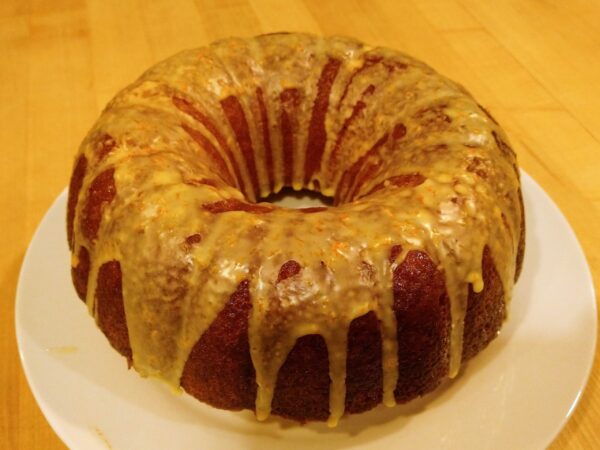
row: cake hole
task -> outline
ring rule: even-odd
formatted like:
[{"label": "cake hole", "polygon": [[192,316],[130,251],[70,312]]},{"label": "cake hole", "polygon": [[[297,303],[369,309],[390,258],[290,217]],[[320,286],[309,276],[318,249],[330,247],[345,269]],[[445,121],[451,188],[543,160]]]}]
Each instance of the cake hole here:
[{"label": "cake hole", "polygon": [[274,204],[278,206],[293,209],[308,208],[329,207],[333,206],[333,198],[325,196],[318,192],[307,189],[304,189],[297,191],[290,187],[285,187],[280,191],[259,199],[259,202],[266,202]]}]

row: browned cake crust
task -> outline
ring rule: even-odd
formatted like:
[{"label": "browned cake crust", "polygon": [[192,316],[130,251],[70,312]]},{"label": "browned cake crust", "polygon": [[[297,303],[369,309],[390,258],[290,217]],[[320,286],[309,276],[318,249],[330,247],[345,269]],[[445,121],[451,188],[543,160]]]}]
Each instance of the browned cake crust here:
[{"label": "browned cake crust", "polygon": [[[522,264],[524,248],[524,215],[515,157],[495,120],[459,87],[406,56],[383,49],[368,50],[355,41],[330,41],[303,35],[265,37],[215,46],[221,63],[245,76],[236,65],[236,46],[261,46],[262,65],[278,68],[277,55],[302,41],[309,44],[320,63],[301,85],[286,79],[277,87],[262,82],[242,94],[222,95],[217,103],[223,121],[200,108],[215,109],[182,93],[174,71],[191,63],[184,53],[152,69],[138,82],[117,96],[82,146],[71,177],[67,215],[68,241],[73,253],[72,275],[76,293],[87,305],[112,346],[139,371],[173,381],[201,401],[222,409],[263,411],[299,421],[337,421],[338,415],[364,412],[391,398],[401,404],[432,391],[464,362],[479,353],[497,335],[506,316],[507,301]],[[256,198],[290,185],[305,186],[334,196],[338,207],[302,209],[283,235],[288,239],[348,227],[358,233],[330,244],[343,260],[313,256],[331,242],[319,237],[284,250],[295,258],[281,259],[267,279],[257,274],[267,266],[267,250],[253,254],[252,247],[280,237],[272,233],[288,218],[274,205],[255,202]],[[377,124],[379,115],[370,102],[383,80],[377,66],[390,77],[412,77],[451,92],[429,101],[427,88],[397,88],[423,104],[404,123],[396,121],[385,133],[360,132],[363,122]],[[235,249],[233,240],[208,243],[220,217],[234,229],[239,224],[240,251],[231,256],[244,270],[227,282],[227,289],[217,286],[203,297],[196,294],[221,281],[219,258],[200,263],[202,255],[220,245]],[[130,222],[119,207],[142,220],[167,204],[137,201],[147,192],[169,186],[184,186],[174,197],[196,211],[194,218],[173,226],[169,214],[156,216],[168,226]],[[344,287],[334,306],[324,303],[324,319],[299,300],[313,282],[332,297],[336,284]],[[285,349],[274,337],[280,328],[296,333],[289,320],[318,331],[296,334]],[[415,201],[440,217],[414,220],[414,215],[402,215]],[[268,364],[259,358],[281,355],[271,388],[268,384]],[[157,103],[149,109],[137,90],[146,81]],[[387,216],[398,223],[411,223],[406,235],[386,230]],[[343,205],[378,205],[382,213],[354,212]],[[361,55],[350,61],[339,56],[339,46]],[[448,232],[448,208],[459,218],[450,223],[451,241],[442,241]],[[370,286],[373,298],[359,296],[354,287]],[[478,118],[477,126],[459,123],[469,112]],[[199,335],[192,324],[214,315]],[[257,289],[258,278],[269,285],[270,292]],[[458,145],[453,133],[473,140]],[[337,99],[338,117],[331,112],[331,99]],[[465,213],[471,200],[477,205],[476,213]],[[449,173],[436,167],[447,158]],[[342,392],[338,380],[341,369],[345,379]],[[430,144],[428,133],[443,140]],[[448,187],[456,190],[445,204]],[[464,327],[462,333],[453,332],[453,324]],[[144,132],[150,136],[148,143],[140,144]],[[471,229],[463,222],[476,216]],[[386,111],[385,98],[375,105]],[[361,90],[351,88],[363,78]],[[461,244],[474,247],[464,254]],[[294,55],[289,57],[293,79]],[[391,199],[394,213],[385,205]],[[474,130],[484,131],[473,139]]]},{"label": "browned cake crust", "polygon": [[[400,375],[394,394],[398,403],[404,403],[434,390],[448,375],[450,314],[443,276],[424,252],[413,252],[407,257],[394,273],[394,309],[398,324]],[[256,392],[254,369],[248,347],[248,314],[252,306],[247,281],[243,281],[211,326],[195,345],[186,363],[180,385],[196,398],[215,407],[232,410],[253,409]],[[326,420],[328,416],[329,393],[328,356],[323,340],[318,335],[309,335],[298,340],[280,371],[273,401],[273,414],[301,421]],[[382,402],[381,340],[378,320],[373,312],[354,320],[350,327],[348,342],[346,412],[352,414],[367,411]],[[470,359],[489,344],[499,331],[505,316],[502,287],[490,253],[486,247],[483,258],[485,288],[479,293],[469,292],[462,360]],[[124,317],[120,270],[116,264],[107,264],[96,295],[100,327],[113,347],[127,358],[131,358]]]}]

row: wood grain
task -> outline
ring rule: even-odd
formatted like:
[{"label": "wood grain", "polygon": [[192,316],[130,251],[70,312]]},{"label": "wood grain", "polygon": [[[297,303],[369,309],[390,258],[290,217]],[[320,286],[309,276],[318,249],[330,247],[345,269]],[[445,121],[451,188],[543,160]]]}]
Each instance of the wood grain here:
[{"label": "wood grain", "polygon": [[[280,30],[350,35],[371,43],[395,47],[424,60],[444,74],[464,84],[504,125],[517,151],[521,166],[541,184],[563,211],[579,237],[592,269],[596,288],[600,287],[600,31],[600,2],[580,0],[561,1],[507,0],[486,3],[476,0],[349,1],[205,0],[159,1],[89,0],[3,0],[0,4],[0,187],[0,225],[2,243],[0,255],[0,289],[4,298],[0,305],[0,447],[19,449],[65,448],[43,417],[30,392],[20,366],[14,334],[14,298],[18,272],[27,245],[43,213],[68,182],[76,148],[105,103],[120,89],[153,63],[184,48],[195,47],[229,35],[249,35]],[[596,366],[577,410],[550,448],[588,449],[600,447],[600,369]]]}]

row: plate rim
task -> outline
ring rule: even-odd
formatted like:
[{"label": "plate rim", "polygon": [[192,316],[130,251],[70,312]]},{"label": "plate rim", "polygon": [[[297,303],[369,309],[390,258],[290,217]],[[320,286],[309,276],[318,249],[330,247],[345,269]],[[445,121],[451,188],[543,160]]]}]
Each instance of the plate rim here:
[{"label": "plate rim", "polygon": [[[30,239],[20,267],[15,294],[15,310],[14,314],[15,326],[15,332],[19,358],[29,388],[42,413],[57,436],[69,447],[78,446],[76,441],[56,416],[33,380],[32,370],[24,352],[24,331],[20,325],[23,303],[22,296],[24,275],[31,263],[33,243],[38,239],[45,225],[50,219],[50,212],[59,206],[60,202],[66,202],[67,192],[66,186],[52,202],[43,215]],[[570,222],[546,191],[528,174],[520,168],[522,186],[524,181],[540,195],[545,197],[549,206],[553,211],[557,219],[561,221],[564,229],[575,246],[575,250],[583,263],[584,269],[583,276],[586,280],[586,290],[590,292],[592,299],[590,312],[594,314],[593,329],[594,338],[590,350],[590,354],[586,355],[586,366],[582,374],[582,382],[575,397],[571,402],[568,412],[563,414],[559,425],[548,435],[545,446],[553,442],[561,432],[576,410],[589,384],[590,377],[597,358],[596,351],[598,343],[598,334],[597,299],[591,269],[585,252]]]}]

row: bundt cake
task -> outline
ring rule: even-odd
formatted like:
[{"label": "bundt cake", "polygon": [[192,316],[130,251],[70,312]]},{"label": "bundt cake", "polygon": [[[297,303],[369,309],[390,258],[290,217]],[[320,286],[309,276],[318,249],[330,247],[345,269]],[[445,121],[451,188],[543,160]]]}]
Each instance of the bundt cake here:
[{"label": "bundt cake", "polygon": [[[202,48],[184,51],[154,66],[110,102],[80,147],[69,187],[67,222],[74,288],[113,347],[143,376],[158,377],[217,408],[254,410],[259,421],[272,414],[300,421],[327,421],[334,426],[342,415],[363,412],[382,402],[393,406],[433,391],[445,378],[457,376],[462,362],[475,355],[496,336],[504,320],[524,250],[524,217],[516,157],[497,121],[462,88],[422,63],[399,52],[340,37],[323,38],[305,34],[277,33],[247,39],[229,38]],[[260,200],[285,187],[313,190],[333,199],[332,206],[291,209]]]}]

